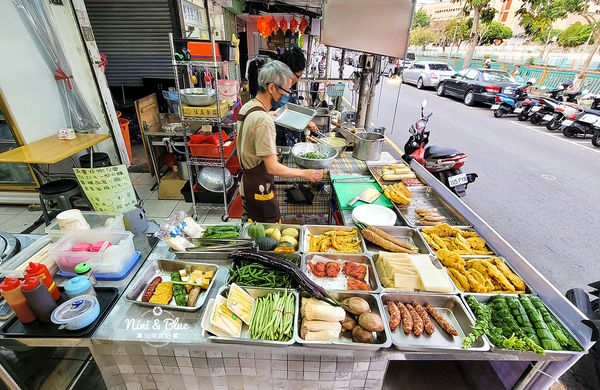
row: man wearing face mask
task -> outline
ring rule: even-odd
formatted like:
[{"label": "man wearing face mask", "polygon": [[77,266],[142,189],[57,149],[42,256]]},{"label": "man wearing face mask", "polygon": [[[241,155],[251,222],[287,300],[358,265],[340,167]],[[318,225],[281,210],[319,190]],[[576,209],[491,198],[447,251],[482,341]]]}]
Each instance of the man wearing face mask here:
[{"label": "man wearing face mask", "polygon": [[[293,74],[292,92],[289,96],[289,100],[285,98],[278,102],[273,101],[271,111],[273,111],[283,106],[288,102],[294,104],[298,104],[297,93],[295,89],[296,84],[301,77],[306,67],[306,61],[303,50],[297,47],[293,47],[284,51],[279,58],[281,62],[285,63],[291,70]],[[276,126],[277,135],[276,144],[279,146],[292,146],[299,142],[304,142],[306,141],[304,133],[282,127],[283,126]],[[314,122],[310,121],[307,127],[310,131],[314,131],[318,130]]]},{"label": "man wearing face mask", "polygon": [[323,174],[319,171],[310,169],[302,170],[288,167],[279,163],[277,157],[275,124],[272,117],[269,113],[272,101],[279,102],[286,100],[285,96],[289,96],[294,76],[288,66],[279,61],[272,61],[261,68],[258,77],[258,86],[259,90],[255,98],[243,105],[238,116],[238,155],[242,169],[242,176],[241,191],[245,212],[248,218],[254,221],[275,223],[280,221],[280,212],[274,186],[274,176],[300,178],[313,182],[321,180]]}]

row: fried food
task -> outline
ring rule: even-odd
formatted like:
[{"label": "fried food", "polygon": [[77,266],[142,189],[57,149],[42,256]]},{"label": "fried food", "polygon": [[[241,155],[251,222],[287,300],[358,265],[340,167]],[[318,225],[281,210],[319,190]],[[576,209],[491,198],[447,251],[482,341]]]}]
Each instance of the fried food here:
[{"label": "fried food", "polygon": [[525,290],[526,286],[525,282],[510,269],[503,260],[497,257],[494,257],[489,261],[493,260],[495,265],[514,286],[518,290]]},{"label": "fried food", "polygon": [[331,277],[334,278],[338,276],[341,267],[339,263],[332,262],[328,262],[326,265],[325,269],[325,273],[327,277]]},{"label": "fried food", "polygon": [[485,249],[486,242],[481,237],[477,237],[473,236],[474,237],[470,237],[466,238],[466,242],[470,245],[470,247],[476,250],[481,250]]},{"label": "fried food", "polygon": [[440,249],[436,254],[444,266],[451,268],[462,269],[466,266],[466,261],[457,254],[446,249]]},{"label": "fried food", "polygon": [[441,224],[434,227],[428,228],[424,228],[422,231],[427,234],[434,234],[440,237],[447,237],[452,236],[456,234],[455,228],[454,228],[447,224]]},{"label": "fried food", "polygon": [[313,274],[314,275],[318,277],[325,277],[326,275],[326,266],[324,262],[318,262],[316,263],[308,262],[308,264]]},{"label": "fried food", "polygon": [[347,289],[350,290],[357,290],[370,291],[372,290],[368,284],[361,280],[356,279],[352,278],[348,278],[347,283]]},{"label": "fried food", "polygon": [[429,244],[435,253],[441,249],[446,249],[459,255],[487,255],[494,253],[487,249],[485,240],[478,236],[476,232],[465,231],[458,228],[452,227],[444,223],[433,227],[423,228],[421,231],[422,235]]},{"label": "fried food", "polygon": [[447,272],[448,274],[454,282],[458,289],[464,292],[469,292],[470,290],[470,285],[468,280],[465,275],[464,275],[456,269],[452,268],[447,268]]},{"label": "fried food", "polygon": [[358,232],[356,229],[346,230],[337,229],[335,230],[328,231],[320,235],[309,235],[309,251],[315,252],[361,253],[360,240],[358,236]]},{"label": "fried food", "polygon": [[349,262],[347,261],[344,265],[342,272],[344,274],[355,278],[359,280],[365,280],[367,269],[365,265],[363,264],[357,264],[353,262]]},{"label": "fried food", "polygon": [[[462,270],[462,272],[459,270],[467,279],[469,283],[471,292],[480,293],[485,293],[487,290],[484,284],[481,283],[477,278],[473,272],[468,272],[472,270],[470,269],[468,271]],[[473,271],[477,272],[478,271],[474,270]]]},{"label": "fried food", "polygon": [[513,293],[516,291],[515,287],[511,283],[497,267],[493,264],[489,262],[482,263],[487,267],[488,273],[492,278],[496,280],[503,290]]}]

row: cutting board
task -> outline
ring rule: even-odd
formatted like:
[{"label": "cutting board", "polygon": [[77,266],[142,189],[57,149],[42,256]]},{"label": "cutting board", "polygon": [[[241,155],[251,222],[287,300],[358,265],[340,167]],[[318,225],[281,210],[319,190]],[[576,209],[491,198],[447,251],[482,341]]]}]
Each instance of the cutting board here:
[{"label": "cutting board", "polygon": [[387,197],[384,196],[381,188],[376,182],[370,183],[359,183],[337,182],[333,181],[333,186],[340,205],[341,209],[352,209],[357,206],[364,204],[366,202],[359,201],[350,207],[345,204],[366,189],[371,188],[376,189],[383,194],[375,201],[371,204],[377,204],[385,207],[392,208],[392,204]]}]

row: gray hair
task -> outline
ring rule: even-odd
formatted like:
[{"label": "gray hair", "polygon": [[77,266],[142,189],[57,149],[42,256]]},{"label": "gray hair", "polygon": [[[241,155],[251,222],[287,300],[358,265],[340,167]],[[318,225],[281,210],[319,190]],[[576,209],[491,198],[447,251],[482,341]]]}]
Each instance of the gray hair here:
[{"label": "gray hair", "polygon": [[280,61],[275,60],[268,63],[261,67],[258,76],[258,85],[261,91],[266,91],[267,87],[271,82],[279,86],[284,86],[287,80],[293,79],[294,75],[290,68],[287,65]]}]

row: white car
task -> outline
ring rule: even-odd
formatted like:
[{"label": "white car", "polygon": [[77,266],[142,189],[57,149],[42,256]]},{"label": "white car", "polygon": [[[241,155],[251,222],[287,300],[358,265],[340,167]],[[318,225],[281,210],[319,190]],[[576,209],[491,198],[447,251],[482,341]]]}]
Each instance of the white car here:
[{"label": "white car", "polygon": [[408,67],[405,67],[402,73],[402,79],[404,83],[408,83],[415,84],[420,89],[424,87],[436,87],[440,81],[452,77],[456,72],[445,63],[441,62],[425,61],[418,61]]}]

